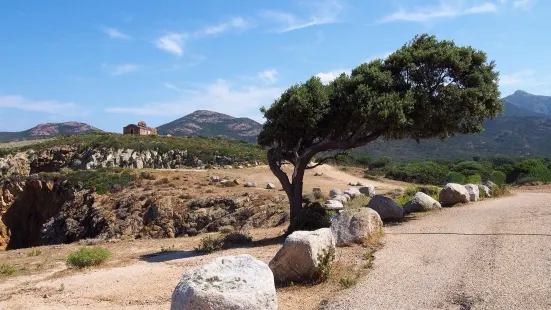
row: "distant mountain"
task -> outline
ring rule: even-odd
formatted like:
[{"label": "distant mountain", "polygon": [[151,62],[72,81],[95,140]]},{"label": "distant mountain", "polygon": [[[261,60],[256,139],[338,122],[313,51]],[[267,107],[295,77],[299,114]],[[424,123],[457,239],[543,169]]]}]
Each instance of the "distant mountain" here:
[{"label": "distant mountain", "polygon": [[55,123],[48,123],[40,124],[30,129],[19,132],[0,132],[0,142],[7,142],[21,140],[37,139],[64,134],[80,134],[95,131],[101,131],[101,130],[85,123],[74,122]]},{"label": "distant mountain", "polygon": [[261,124],[249,118],[236,118],[228,115],[206,110],[198,110],[186,116],[166,124],[157,127],[157,130],[160,135],[165,135],[169,134],[175,136],[198,136],[221,137],[252,142],[256,142],[256,138],[262,128]]},{"label": "distant mountain", "polygon": [[532,111],[525,108],[519,106],[510,102],[506,99],[502,99],[505,108],[504,109],[504,116],[517,117],[527,117],[531,116],[542,117],[551,117],[551,115],[548,115]]},{"label": "distant mountain", "polygon": [[542,114],[551,116],[551,96],[534,95],[521,90],[519,90],[512,94],[502,99],[505,101],[512,104],[524,109],[534,112]]}]

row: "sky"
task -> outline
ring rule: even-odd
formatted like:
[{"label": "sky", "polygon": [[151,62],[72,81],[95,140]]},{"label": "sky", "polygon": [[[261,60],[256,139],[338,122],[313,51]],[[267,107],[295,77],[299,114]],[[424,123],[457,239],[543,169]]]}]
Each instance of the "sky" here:
[{"label": "sky", "polygon": [[551,42],[548,38],[551,30],[551,0],[391,0],[387,1],[325,0],[312,1],[290,0],[204,0],[200,1],[66,0],[45,1],[19,0],[2,2],[0,6],[0,131],[21,131],[46,122],[81,121],[108,131],[121,132],[123,126],[143,120],[151,126],[158,126],[200,109],[212,110],[238,117],[248,117],[263,122],[260,106],[269,106],[288,87],[316,75],[326,82],[366,61],[384,57],[412,39],[417,34],[426,33],[486,51],[489,60],[495,60],[500,74],[500,87],[503,97],[519,89],[536,94],[551,95]]}]

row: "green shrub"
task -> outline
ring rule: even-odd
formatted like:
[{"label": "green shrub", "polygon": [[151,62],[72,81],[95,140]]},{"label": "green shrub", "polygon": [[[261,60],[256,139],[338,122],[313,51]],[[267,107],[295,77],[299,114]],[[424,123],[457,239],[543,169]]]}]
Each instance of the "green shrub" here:
[{"label": "green shrub", "polygon": [[328,279],[331,272],[332,266],[333,261],[335,257],[335,248],[331,246],[329,249],[323,249],[321,253],[319,253],[317,258],[319,263],[317,264],[314,276],[314,281],[317,283],[323,283]]},{"label": "green shrub", "polygon": [[250,244],[252,241],[252,237],[250,234],[243,232],[230,232],[223,235],[223,245],[226,249],[230,247]]},{"label": "green shrub", "polygon": [[41,250],[35,249],[34,249],[27,252],[27,256],[29,257],[33,257],[38,256],[42,253]]},{"label": "green shrub", "polygon": [[208,235],[201,238],[200,241],[199,245],[194,248],[195,251],[201,253],[211,253],[222,249],[224,244],[222,236],[216,235],[215,236],[211,235]]},{"label": "green shrub", "polygon": [[142,179],[151,180],[155,180],[156,178],[151,172],[143,171],[140,174],[140,178]]},{"label": "green shrub", "polygon": [[423,184],[441,184],[446,183],[448,170],[445,166],[429,161],[423,162],[416,162],[394,166],[387,172],[386,176],[393,179],[408,182]]},{"label": "green shrub", "polygon": [[56,179],[60,181],[66,181],[69,183],[74,185],[79,184],[87,188],[95,188],[96,193],[103,194],[107,192],[116,184],[121,189],[136,180],[136,176],[132,174],[119,174],[114,172],[110,169],[97,169],[95,170],[83,170],[68,172],[64,174],[58,173],[39,173],[40,176],[46,179]]},{"label": "green shrub", "polygon": [[478,174],[473,174],[475,175],[470,175],[466,177],[465,185],[466,184],[481,184],[482,182],[482,177]]},{"label": "green shrub", "polygon": [[13,265],[1,264],[0,265],[0,275],[5,276],[7,276],[15,274],[17,271],[17,270]]},{"label": "green shrub", "polygon": [[504,172],[500,171],[492,171],[490,175],[489,180],[498,185],[501,186],[506,183],[506,175]]},{"label": "green shrub", "polygon": [[358,282],[359,277],[355,277],[349,276],[351,277],[347,277],[339,279],[339,283],[343,289],[347,289],[352,287],[356,285]]},{"label": "green shrub", "polygon": [[403,196],[396,198],[395,201],[398,205],[402,207],[418,192],[422,192],[430,196],[436,200],[438,201],[439,197],[440,188],[436,186],[410,186],[405,189]]},{"label": "green shrub", "polygon": [[338,169],[343,172],[346,172],[350,169],[347,167],[342,167]]},{"label": "green shrub", "polygon": [[461,184],[465,184],[466,181],[466,177],[462,174],[457,172],[451,171],[446,175],[447,182]]},{"label": "green shrub", "polygon": [[295,231],[312,231],[317,229],[330,227],[331,223],[331,218],[338,213],[334,212],[336,211],[327,210],[318,202],[309,205],[301,210],[299,214],[295,218],[291,220],[289,227],[287,231],[287,235]]},{"label": "green shrub", "polygon": [[103,263],[111,257],[111,253],[108,249],[98,246],[94,246],[92,247],[84,247],[74,252],[70,253],[67,259],[67,265],[71,267],[79,268],[83,268],[91,266],[95,266],[99,265]]},{"label": "green shrub", "polygon": [[154,185],[162,185],[170,183],[171,182],[167,179],[169,178],[163,178],[154,182]]},{"label": "green shrub", "polygon": [[484,188],[480,187],[479,188],[479,194],[480,198],[487,198],[488,196],[488,194]]},{"label": "green shrub", "polygon": [[345,208],[348,209],[358,209],[364,207],[366,207],[370,200],[370,197],[368,196],[363,195],[352,199],[345,203]]}]

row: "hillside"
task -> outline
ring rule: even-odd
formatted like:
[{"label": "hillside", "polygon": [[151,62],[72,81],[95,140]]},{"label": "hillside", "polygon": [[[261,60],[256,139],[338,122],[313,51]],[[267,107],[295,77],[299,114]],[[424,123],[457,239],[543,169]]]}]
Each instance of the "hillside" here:
[{"label": "hillside", "polygon": [[165,135],[169,134],[175,136],[198,136],[221,137],[252,142],[256,142],[256,137],[262,128],[262,125],[255,121],[248,118],[236,118],[228,115],[210,111],[202,110],[198,110],[188,115],[166,124],[157,127],[159,135]]},{"label": "hillside", "polygon": [[503,100],[524,109],[534,112],[546,115],[551,115],[551,96],[534,95],[521,90],[519,90],[512,94],[502,99]]},{"label": "hillside", "polygon": [[101,130],[85,123],[73,122],[65,122],[61,123],[48,123],[40,124],[30,129],[19,132],[0,132],[0,142],[6,142],[22,140],[37,139],[54,136],[62,134],[81,134],[96,131],[101,131]]}]

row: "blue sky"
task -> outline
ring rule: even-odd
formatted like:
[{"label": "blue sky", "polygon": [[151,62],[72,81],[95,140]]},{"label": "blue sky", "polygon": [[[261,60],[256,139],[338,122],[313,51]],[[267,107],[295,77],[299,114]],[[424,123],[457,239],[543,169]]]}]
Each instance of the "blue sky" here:
[{"label": "blue sky", "polygon": [[126,124],[144,120],[155,127],[201,108],[263,121],[258,109],[262,105],[269,106],[286,87],[316,75],[327,81],[338,74],[373,58],[382,57],[395,50],[419,33],[427,33],[486,51],[490,59],[496,60],[500,73],[502,96],[520,88],[536,94],[551,95],[551,72],[549,32],[551,28],[551,0],[402,0],[380,1],[330,0],[310,1],[288,0],[204,0],[200,1],[62,0],[49,1],[19,0],[1,2],[0,8],[0,131],[20,131],[44,122],[83,121],[105,130],[120,132]]}]

